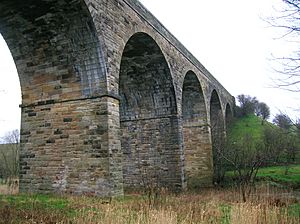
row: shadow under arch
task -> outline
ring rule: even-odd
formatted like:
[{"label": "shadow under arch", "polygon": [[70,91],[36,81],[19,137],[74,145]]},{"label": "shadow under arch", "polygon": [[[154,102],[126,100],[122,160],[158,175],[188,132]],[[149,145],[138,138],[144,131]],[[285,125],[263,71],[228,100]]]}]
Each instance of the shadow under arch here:
[{"label": "shadow under arch", "polygon": [[[68,98],[72,93],[72,97],[84,97],[98,94],[104,92],[106,73],[105,62],[93,20],[84,0],[78,0],[71,3],[66,0],[62,0],[58,2],[54,0],[44,1],[33,0],[25,1],[19,1],[3,0],[0,4],[1,13],[0,18],[0,32],[8,45],[14,59],[19,75],[23,98],[23,105],[31,104],[37,101],[62,98]],[[48,90],[53,87],[52,91]]]},{"label": "shadow under arch", "polygon": [[173,190],[178,190],[182,188],[182,167],[178,134],[179,126],[178,121],[176,99],[171,73],[165,58],[161,50],[152,37],[145,33],[140,32],[133,35],[127,42],[122,55],[119,79],[120,111],[121,145],[124,157],[123,173],[125,190],[147,187],[167,187]]},{"label": "shadow under arch", "polygon": [[233,120],[233,112],[229,103],[226,104],[225,115],[225,119],[226,133],[227,133],[229,127]]},{"label": "shadow under arch", "polygon": [[212,180],[212,155],[210,138],[205,99],[201,85],[195,73],[189,70],[185,75],[182,92],[182,112],[183,128],[184,144],[185,166],[187,181],[187,185],[189,189],[193,189],[201,187],[211,186]]},{"label": "shadow under arch", "polygon": [[213,156],[214,178],[214,182],[215,184],[219,184],[223,179],[225,174],[224,171],[222,161],[222,154],[224,149],[225,137],[225,126],[222,108],[219,96],[216,90],[213,90],[211,94],[210,105],[210,116],[211,130],[212,148]]}]

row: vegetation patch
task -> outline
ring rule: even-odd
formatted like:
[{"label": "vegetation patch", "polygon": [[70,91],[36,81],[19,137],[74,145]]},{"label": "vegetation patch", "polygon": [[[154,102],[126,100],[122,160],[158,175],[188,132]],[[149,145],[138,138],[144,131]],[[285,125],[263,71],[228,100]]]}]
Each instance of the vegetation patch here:
[{"label": "vegetation patch", "polygon": [[288,187],[290,187],[298,189],[300,188],[300,165],[292,165],[288,166],[280,166],[268,167],[260,168],[258,172],[257,177],[261,180],[268,180],[279,183]]},{"label": "vegetation patch", "polygon": [[[262,119],[258,117],[253,114],[251,114],[234,120],[233,125],[230,126],[229,132],[230,138],[232,138],[236,141],[243,139],[245,135],[251,135],[254,139],[259,140],[261,140],[264,132],[265,125],[262,125]],[[266,125],[271,125],[270,123],[266,123]]]},{"label": "vegetation patch", "polygon": [[[112,199],[103,199],[95,197],[79,196],[63,196],[61,197],[49,195],[28,195],[24,194],[16,196],[0,196],[0,223],[104,223],[125,224],[133,223],[148,224],[157,223],[172,224],[176,223],[180,224],[191,223],[222,223],[227,224],[244,223],[300,223],[299,203],[289,192],[267,188],[261,188],[253,194],[246,203],[242,202],[239,191],[235,190],[217,190],[207,189],[197,193],[186,193],[177,195],[169,194],[165,192],[161,193],[154,201],[143,195],[135,194],[129,195],[122,198]],[[271,220],[267,222],[263,220]]]}]

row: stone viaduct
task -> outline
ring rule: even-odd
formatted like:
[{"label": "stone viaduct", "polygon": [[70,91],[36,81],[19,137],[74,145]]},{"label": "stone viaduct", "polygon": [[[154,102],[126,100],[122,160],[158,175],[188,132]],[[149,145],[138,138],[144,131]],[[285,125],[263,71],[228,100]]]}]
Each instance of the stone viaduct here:
[{"label": "stone viaduct", "polygon": [[213,149],[214,139],[218,139],[225,135],[226,120],[232,113],[234,99],[226,90],[156,18],[136,0],[0,0],[0,31],[9,46],[19,74],[22,96],[21,148],[20,155],[20,192],[29,192],[86,193],[104,196],[122,195],[125,190],[141,188],[147,185],[164,186],[177,192],[188,187],[198,187],[211,185],[213,173]]}]

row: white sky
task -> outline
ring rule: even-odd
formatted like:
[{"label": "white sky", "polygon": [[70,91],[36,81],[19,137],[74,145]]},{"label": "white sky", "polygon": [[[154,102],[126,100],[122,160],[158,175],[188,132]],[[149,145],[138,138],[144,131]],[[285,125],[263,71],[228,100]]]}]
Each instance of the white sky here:
[{"label": "white sky", "polygon": [[[274,77],[270,60],[272,52],[286,52],[290,50],[286,42],[279,40],[274,40],[274,37],[278,37],[278,31],[273,28],[267,28],[267,24],[261,19],[270,16],[274,12],[273,7],[277,7],[282,0],[217,0],[213,1],[205,0],[140,0],[165,26],[219,81],[232,95],[236,96],[242,93],[257,97],[260,101],[265,102],[271,107],[271,112],[274,116],[278,111],[278,109],[289,114],[293,117],[297,116],[294,110],[300,107],[299,94],[292,93],[272,88],[272,83],[271,78]],[[6,132],[20,127],[20,110],[18,106],[21,102],[21,95],[18,77],[13,60],[2,37],[0,37],[0,101],[1,105],[0,116],[0,137]]]},{"label": "white sky", "polygon": [[21,91],[19,81],[19,79],[15,65],[10,52],[4,40],[0,34],[0,106],[1,104],[0,111],[0,138],[7,132],[16,129],[20,129],[21,114],[19,106],[21,103]]}]

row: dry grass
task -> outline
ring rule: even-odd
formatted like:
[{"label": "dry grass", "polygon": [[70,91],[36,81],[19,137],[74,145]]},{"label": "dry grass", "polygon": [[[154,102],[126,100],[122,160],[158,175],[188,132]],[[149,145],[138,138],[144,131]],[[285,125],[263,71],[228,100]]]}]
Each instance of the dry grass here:
[{"label": "dry grass", "polygon": [[[246,203],[242,203],[239,197],[239,192],[234,190],[204,190],[198,193],[186,193],[178,195],[164,194],[160,195],[155,201],[151,201],[146,197],[138,195],[129,195],[121,199],[106,200],[93,197],[81,196],[50,197],[47,199],[40,200],[38,196],[31,197],[24,196],[16,203],[10,203],[4,198],[0,199],[0,223],[20,223],[76,223],[80,224],[84,223],[119,224],[171,224],[178,223],[182,224],[205,223],[243,224],[262,223],[260,224],[276,223],[287,224],[300,223],[300,215],[291,215],[289,212],[289,205],[299,205],[295,198],[293,198],[291,192],[263,187],[256,190]],[[57,210],[55,206],[45,207],[50,205],[56,201],[54,200],[66,202],[66,206],[59,206]]]},{"label": "dry grass", "polygon": [[19,193],[19,182],[17,178],[13,178],[15,179],[7,180],[5,184],[2,179],[0,182],[0,195],[15,195]]}]

